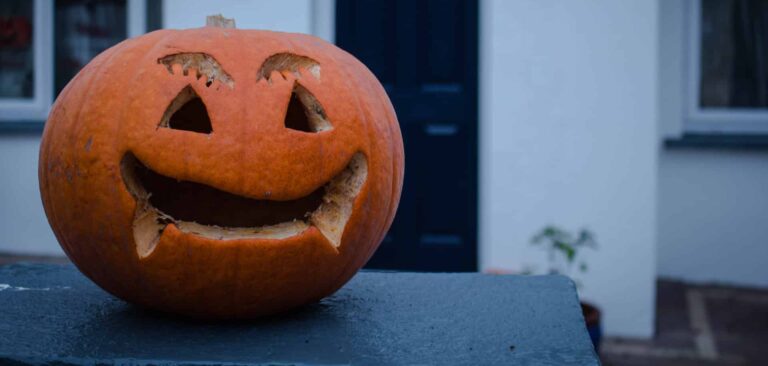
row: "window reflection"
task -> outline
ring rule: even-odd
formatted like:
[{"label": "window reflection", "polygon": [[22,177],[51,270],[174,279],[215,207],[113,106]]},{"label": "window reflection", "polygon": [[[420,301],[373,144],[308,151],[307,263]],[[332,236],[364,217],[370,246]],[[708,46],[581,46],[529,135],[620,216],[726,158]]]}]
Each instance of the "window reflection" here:
[{"label": "window reflection", "polygon": [[75,76],[77,72],[99,53],[127,38],[127,23],[126,0],[56,0],[55,5],[55,90],[57,94]]},{"label": "window reflection", "polygon": [[0,98],[32,98],[34,94],[34,58],[33,35],[33,1],[25,0],[3,0],[0,4]]},{"label": "window reflection", "polygon": [[768,108],[768,2],[760,0],[703,0],[701,4],[701,46],[700,105],[704,108],[711,107]]}]

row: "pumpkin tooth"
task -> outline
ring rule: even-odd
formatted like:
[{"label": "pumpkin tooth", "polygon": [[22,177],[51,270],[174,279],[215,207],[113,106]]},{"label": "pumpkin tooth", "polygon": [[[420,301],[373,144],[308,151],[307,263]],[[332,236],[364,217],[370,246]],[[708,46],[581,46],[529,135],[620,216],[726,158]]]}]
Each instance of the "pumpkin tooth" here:
[{"label": "pumpkin tooth", "polygon": [[324,203],[313,212],[309,222],[313,223],[336,248],[340,246],[344,229],[351,215],[354,202],[367,178],[368,168],[366,156],[361,153],[356,153],[350,161],[346,169],[338,175],[325,187],[326,192],[323,198]]}]

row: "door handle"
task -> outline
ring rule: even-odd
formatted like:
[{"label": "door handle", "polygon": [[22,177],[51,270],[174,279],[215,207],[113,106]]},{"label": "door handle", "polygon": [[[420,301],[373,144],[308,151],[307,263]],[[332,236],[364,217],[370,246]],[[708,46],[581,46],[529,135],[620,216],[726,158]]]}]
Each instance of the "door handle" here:
[{"label": "door handle", "polygon": [[425,246],[438,246],[455,247],[463,245],[463,239],[459,235],[449,234],[433,234],[427,233],[421,235],[420,239],[420,243]]},{"label": "door handle", "polygon": [[424,129],[426,134],[433,136],[452,136],[457,134],[458,130],[458,126],[455,124],[434,124],[430,123],[430,124],[425,125]]}]

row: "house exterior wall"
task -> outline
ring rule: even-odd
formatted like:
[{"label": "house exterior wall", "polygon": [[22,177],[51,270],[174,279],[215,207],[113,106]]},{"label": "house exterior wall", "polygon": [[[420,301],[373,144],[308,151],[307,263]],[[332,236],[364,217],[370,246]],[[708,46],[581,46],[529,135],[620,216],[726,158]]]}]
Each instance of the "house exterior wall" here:
[{"label": "house exterior wall", "polygon": [[312,15],[313,11],[311,0],[285,0],[265,2],[256,1],[220,0],[215,1],[197,0],[163,0],[163,27],[177,29],[194,28],[204,26],[207,15],[221,14],[226,17],[235,19],[237,28],[246,29],[266,29],[280,31],[307,33],[312,33]]},{"label": "house exterior wall", "polygon": [[[689,147],[661,148],[658,180],[658,220],[659,224],[657,270],[659,276],[695,282],[715,282],[751,286],[768,286],[768,183],[768,147],[755,148]],[[660,1],[659,104],[659,118],[661,139],[679,139],[684,133],[685,74],[688,44],[689,40],[686,33],[687,0]]]},{"label": "house exterior wall", "polygon": [[665,149],[661,155],[659,177],[659,210],[658,275],[693,282],[713,282],[739,285],[768,287],[768,163],[768,150],[737,150],[708,148],[704,149]]},{"label": "house exterior wall", "polygon": [[657,3],[650,1],[603,2],[599,1],[561,2],[488,0],[481,2],[480,143],[480,218],[481,268],[521,270],[532,264],[544,268],[546,253],[528,244],[531,236],[544,225],[555,224],[574,229],[585,225],[596,233],[601,248],[586,254],[591,268],[583,278],[582,297],[603,308],[605,332],[612,335],[650,337],[653,331],[655,284],[657,138]]},{"label": "house exterior wall", "polygon": [[43,210],[42,203],[40,198],[37,174],[37,166],[40,137],[36,134],[0,134],[0,181],[0,252],[22,253],[52,255],[59,255],[63,254],[49,226]]}]

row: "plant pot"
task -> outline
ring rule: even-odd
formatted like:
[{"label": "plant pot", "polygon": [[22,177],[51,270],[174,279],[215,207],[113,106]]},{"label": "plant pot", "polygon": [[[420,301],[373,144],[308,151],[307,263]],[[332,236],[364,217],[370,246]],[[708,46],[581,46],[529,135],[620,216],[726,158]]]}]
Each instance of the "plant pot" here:
[{"label": "plant pot", "polygon": [[602,338],[601,315],[600,310],[595,306],[581,301],[581,306],[586,325],[587,330],[596,352],[599,354],[600,344]]}]

